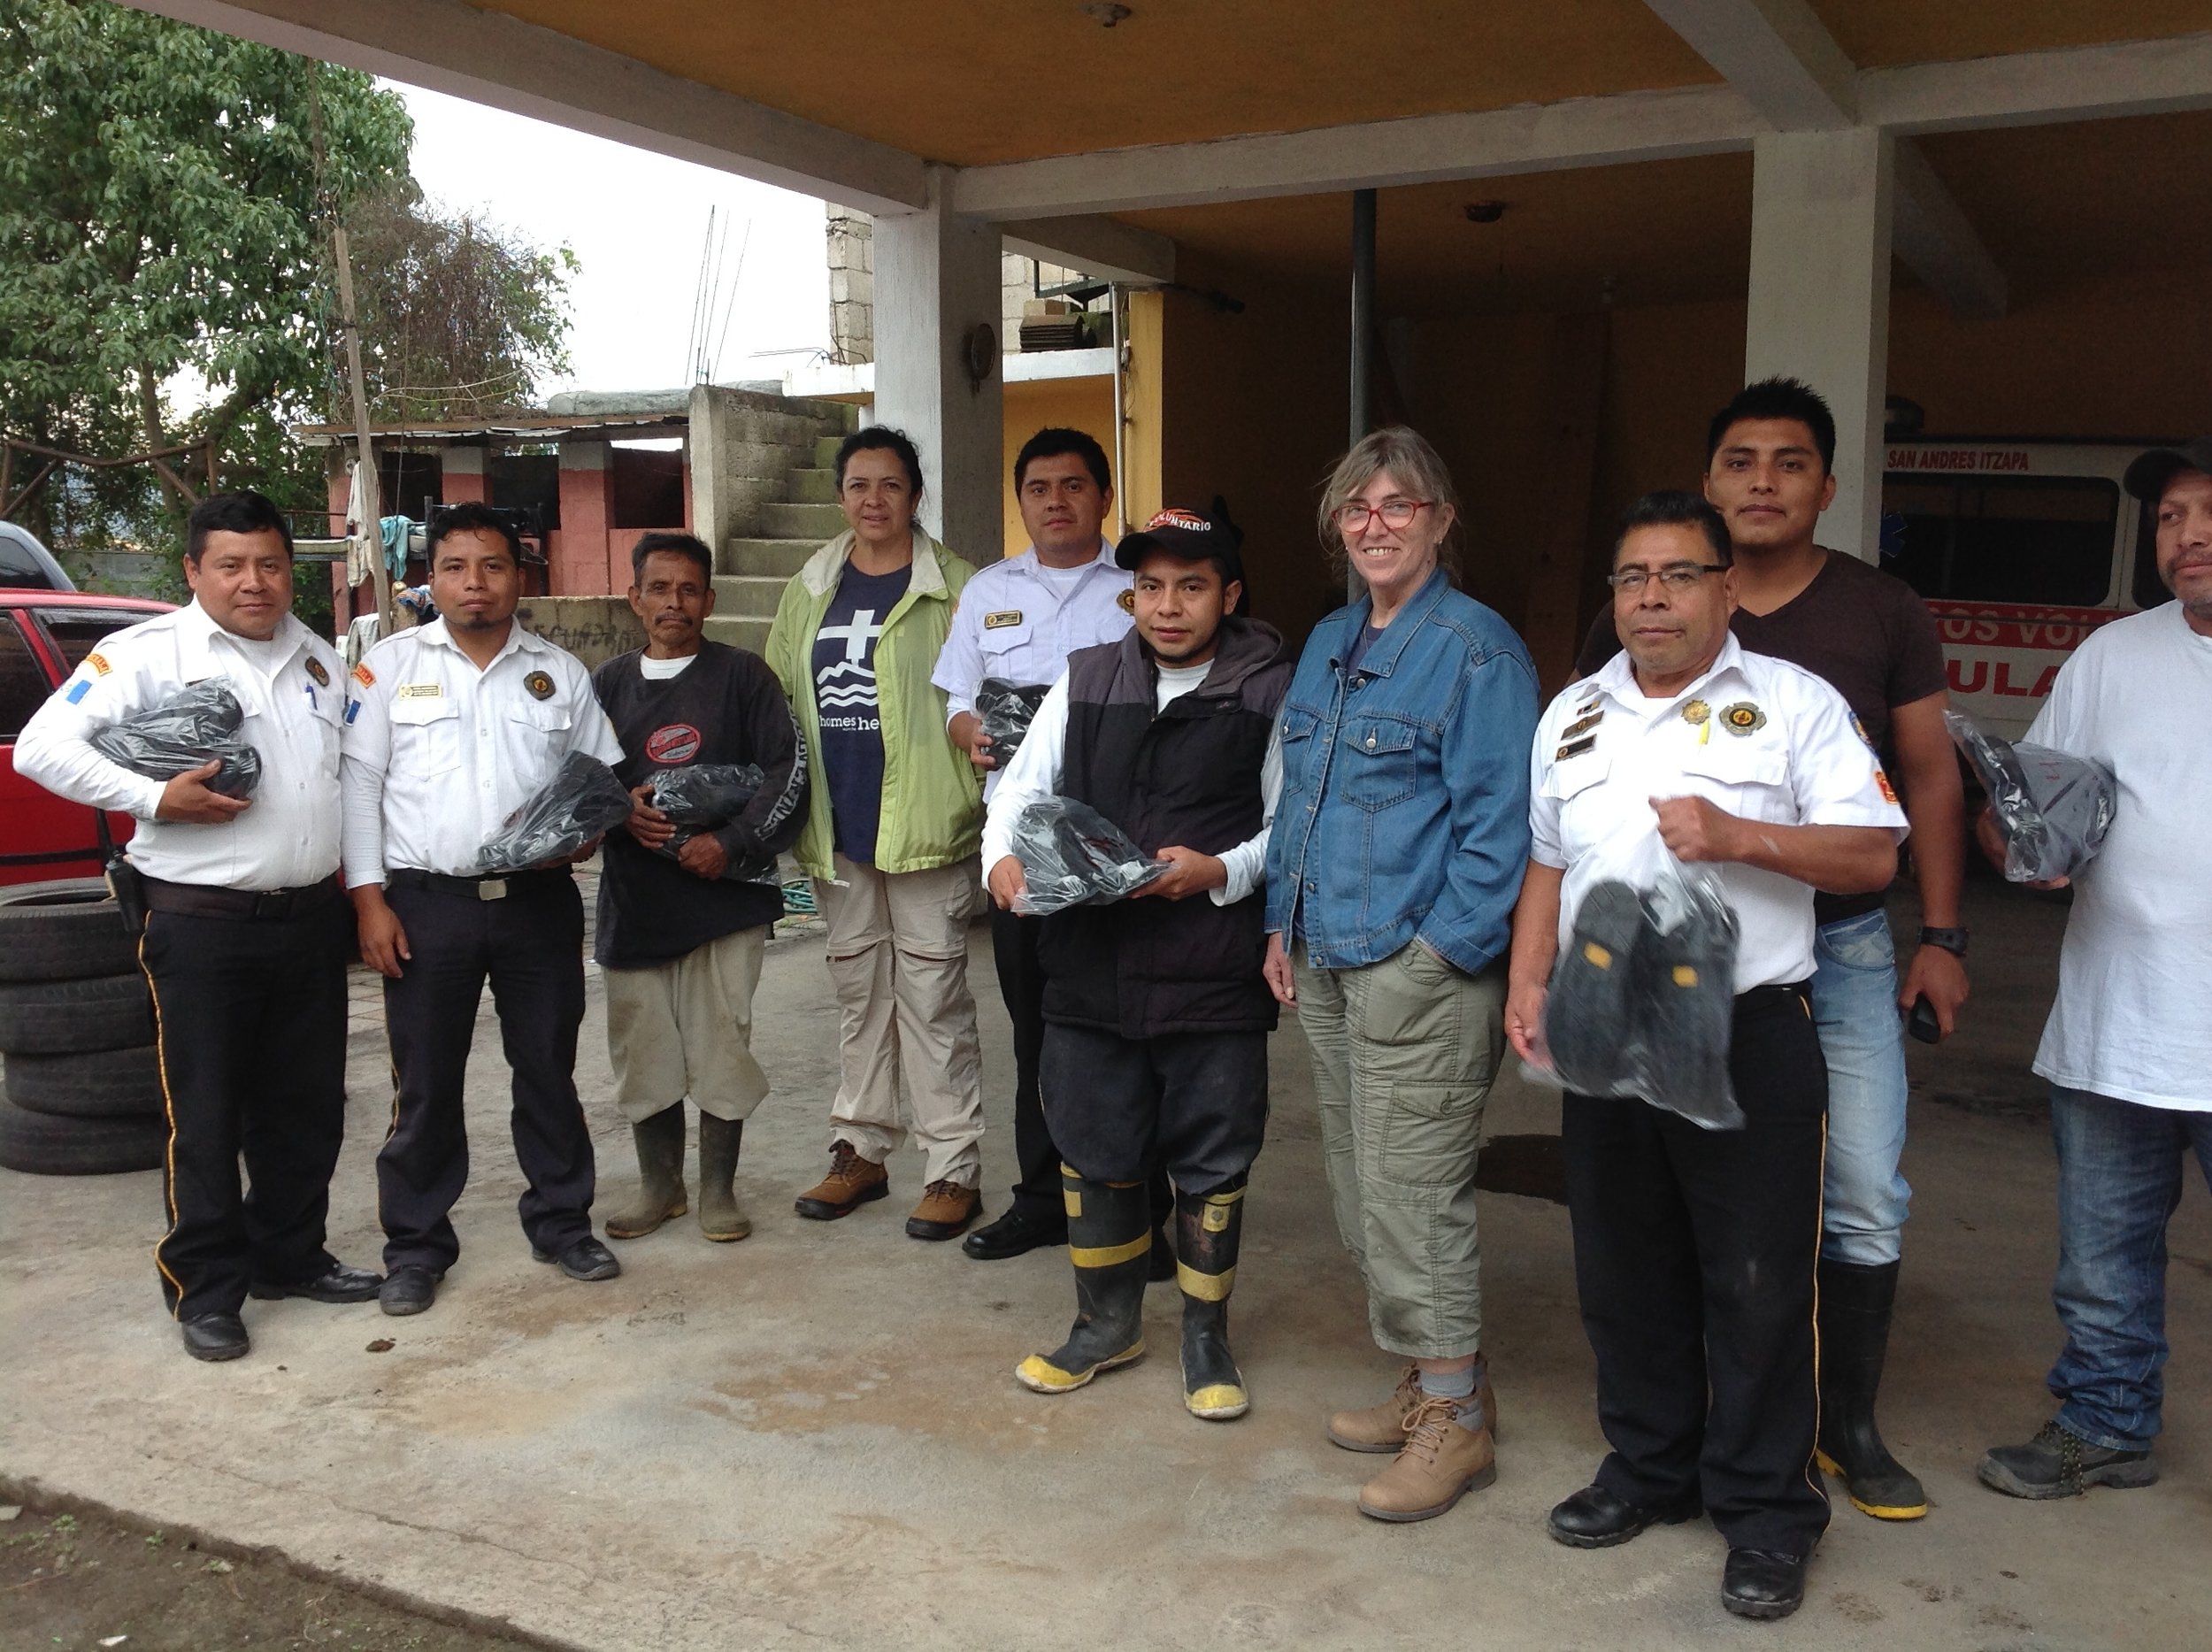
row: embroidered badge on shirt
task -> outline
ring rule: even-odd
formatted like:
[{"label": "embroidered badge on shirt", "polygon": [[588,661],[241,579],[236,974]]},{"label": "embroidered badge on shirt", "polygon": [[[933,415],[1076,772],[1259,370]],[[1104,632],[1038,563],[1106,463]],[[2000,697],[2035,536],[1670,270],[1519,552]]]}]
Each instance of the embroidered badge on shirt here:
[{"label": "embroidered badge on shirt", "polygon": [[1133,613],[1134,603],[1133,588],[1125,588],[1118,595],[1117,601],[1118,606],[1125,612]]},{"label": "embroidered badge on shirt", "polygon": [[318,659],[311,656],[305,661],[305,671],[318,687],[326,688],[329,687],[329,677],[326,670]]},{"label": "embroidered badge on shirt", "polygon": [[1001,611],[985,614],[983,624],[986,630],[1006,627],[1019,625],[1024,618],[1023,611]]},{"label": "embroidered badge on shirt", "polygon": [[104,676],[111,673],[111,666],[101,653],[96,650],[88,653],[85,657],[85,664],[90,666],[97,676]]},{"label": "embroidered badge on shirt", "polygon": [[365,687],[373,687],[376,680],[375,676],[365,662],[356,665],[351,673],[354,679]]},{"label": "embroidered badge on shirt", "polygon": [[1724,708],[1720,714],[1723,724],[1733,735],[1746,736],[1764,726],[1767,720],[1765,713],[1752,702],[1739,702]]},{"label": "embroidered badge on shirt", "polygon": [[1561,736],[1563,741],[1571,741],[1592,730],[1601,722],[1603,714],[1600,711],[1582,717],[1563,730]]},{"label": "embroidered badge on shirt", "polygon": [[442,684],[435,682],[402,683],[396,690],[396,697],[400,699],[429,698],[442,698]]},{"label": "embroidered badge on shirt", "polygon": [[1853,714],[1850,719],[1853,729],[1870,751],[1877,751],[1876,745],[1862,721],[1856,715]]},{"label": "embroidered badge on shirt", "polygon": [[1586,753],[1595,747],[1595,735],[1587,735],[1580,739],[1561,745],[1555,752],[1554,761],[1560,762]]},{"label": "embroidered badge on shirt", "polygon": [[1878,788],[1885,801],[1893,806],[1899,804],[1899,797],[1885,771],[1878,766],[1875,772],[1875,778]]},{"label": "embroidered badge on shirt", "polygon": [[81,702],[88,692],[91,686],[90,680],[80,678],[69,690],[65,697],[68,703],[74,704]]},{"label": "embroidered badge on shirt", "polygon": [[524,680],[524,687],[534,698],[541,701],[550,698],[554,692],[555,685],[549,675],[542,671],[533,671]]},{"label": "embroidered badge on shirt", "polygon": [[644,751],[649,761],[657,764],[681,765],[690,763],[697,755],[703,743],[701,733],[695,726],[687,724],[662,726],[651,734],[645,743]]}]

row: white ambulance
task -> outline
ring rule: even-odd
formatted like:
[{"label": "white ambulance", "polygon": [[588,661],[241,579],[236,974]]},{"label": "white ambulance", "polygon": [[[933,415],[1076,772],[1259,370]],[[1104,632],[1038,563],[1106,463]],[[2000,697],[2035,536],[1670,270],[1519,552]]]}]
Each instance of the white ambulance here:
[{"label": "white ambulance", "polygon": [[2025,733],[2066,657],[2097,626],[2170,599],[2156,572],[2152,511],[2126,496],[2121,480],[2130,461],[2159,442],[2055,442],[1917,437],[1887,443],[1883,487],[1882,566],[1902,576],[1927,602],[1943,639],[1951,703],[1989,732],[2016,740]]}]

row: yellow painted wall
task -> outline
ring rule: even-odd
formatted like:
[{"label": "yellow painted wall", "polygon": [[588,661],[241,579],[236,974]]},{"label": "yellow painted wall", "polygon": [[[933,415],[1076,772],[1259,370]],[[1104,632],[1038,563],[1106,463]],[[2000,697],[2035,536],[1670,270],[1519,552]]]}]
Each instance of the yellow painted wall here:
[{"label": "yellow painted wall", "polygon": [[[1003,556],[1017,555],[1027,547],[1028,536],[1022,521],[1012,486],[1011,467],[1023,444],[1041,427],[1064,426],[1079,430],[1099,441],[1111,462],[1113,449],[1111,379],[1095,378],[1005,383],[1003,387],[1003,449],[1002,469]],[[1110,516],[1105,531],[1111,538],[1115,525]]]}]

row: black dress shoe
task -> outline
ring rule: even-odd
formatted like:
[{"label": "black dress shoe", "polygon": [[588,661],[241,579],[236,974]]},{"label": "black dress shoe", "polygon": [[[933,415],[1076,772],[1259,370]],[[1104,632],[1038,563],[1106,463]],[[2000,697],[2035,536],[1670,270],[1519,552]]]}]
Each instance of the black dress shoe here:
[{"label": "black dress shoe", "polygon": [[1548,1516],[1548,1529],[1555,1541],[1574,1548],[1596,1548],[1624,1543],[1655,1524],[1682,1524],[1698,1518],[1702,1512],[1701,1503],[1695,1495],[1676,1503],[1653,1508],[1629,1503],[1594,1483],[1556,1505]]},{"label": "black dress shoe", "polygon": [[248,1353],[250,1345],[239,1314],[218,1312],[197,1316],[181,1322],[182,1342],[188,1354],[199,1361],[218,1362],[237,1358]]},{"label": "black dress shoe", "polygon": [[1164,1227],[1156,1227],[1152,1235],[1152,1242],[1148,1258],[1148,1282],[1161,1282],[1177,1279],[1177,1254],[1174,1243],[1167,1235]]},{"label": "black dress shoe", "polygon": [[1011,1209],[993,1221],[969,1233],[963,1241],[962,1250],[972,1258],[982,1260],[1007,1259],[1023,1255],[1036,1249],[1064,1245],[1068,1237],[1064,1219],[1047,1220],[1032,1216],[1018,1209]]},{"label": "black dress shoe", "polygon": [[405,1264],[391,1269],[380,1286],[378,1295],[383,1313],[393,1316],[407,1316],[422,1312],[433,1305],[441,1275],[423,1264]]},{"label": "black dress shoe", "polygon": [[1802,1604],[1807,1558],[1746,1548],[1731,1548],[1725,1566],[1721,1590],[1722,1604],[1730,1614],[1754,1619],[1770,1620],[1788,1617]]},{"label": "black dress shoe", "polygon": [[621,1272],[619,1261],[597,1238],[587,1234],[553,1252],[533,1247],[533,1260],[557,1265],[569,1278],[582,1281],[601,1281],[617,1277]]},{"label": "black dress shoe", "polygon": [[283,1284],[258,1280],[250,1287],[250,1296],[259,1300],[277,1300],[288,1297],[301,1297],[326,1303],[361,1302],[379,1296],[383,1276],[334,1261],[325,1272],[309,1280]]}]

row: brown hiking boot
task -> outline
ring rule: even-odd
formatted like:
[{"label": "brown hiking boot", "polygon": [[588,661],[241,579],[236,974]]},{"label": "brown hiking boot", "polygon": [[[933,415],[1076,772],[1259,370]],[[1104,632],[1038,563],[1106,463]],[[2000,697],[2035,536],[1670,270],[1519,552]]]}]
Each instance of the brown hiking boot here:
[{"label": "brown hiking boot", "polygon": [[794,1207],[800,1217],[820,1220],[833,1220],[849,1214],[861,1204],[887,1196],[888,1190],[887,1172],[884,1165],[862,1159],[852,1143],[841,1140],[833,1143],[831,1168],[822,1180],[798,1197]]},{"label": "brown hiking boot", "polygon": [[[1405,1443],[1405,1421],[1422,1401],[1418,1365],[1409,1363],[1391,1396],[1379,1404],[1362,1410],[1348,1410],[1332,1414],[1325,1427],[1329,1440],[1343,1448],[1367,1453],[1397,1453]],[[1486,1358],[1477,1356],[1475,1400],[1479,1403],[1494,1443],[1499,1436],[1495,1398]]]},{"label": "brown hiking boot", "polygon": [[1433,1395],[1422,1400],[1407,1419],[1402,1447],[1393,1464],[1362,1488],[1357,1505],[1363,1514],[1388,1522],[1409,1522],[1429,1518],[1449,1510],[1466,1492],[1487,1487],[1495,1479],[1494,1452],[1487,1427],[1470,1428],[1460,1419],[1456,1402]]},{"label": "brown hiking boot", "polygon": [[959,1236],[981,1212],[980,1190],[942,1179],[927,1184],[921,1200],[907,1221],[906,1233],[911,1238],[931,1241],[945,1241]]}]

